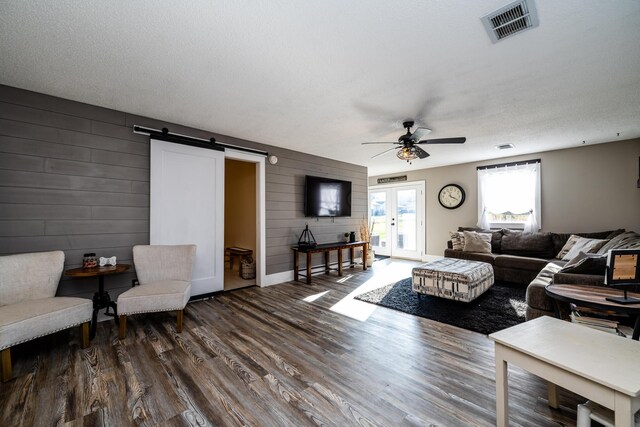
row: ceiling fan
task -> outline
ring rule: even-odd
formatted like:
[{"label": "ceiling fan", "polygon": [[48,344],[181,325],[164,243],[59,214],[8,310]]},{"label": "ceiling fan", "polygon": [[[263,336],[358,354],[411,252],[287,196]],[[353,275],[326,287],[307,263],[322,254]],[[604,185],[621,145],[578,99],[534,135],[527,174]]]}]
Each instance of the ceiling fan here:
[{"label": "ceiling fan", "polygon": [[420,140],[425,136],[431,132],[431,128],[419,127],[411,134],[411,129],[414,125],[414,120],[408,120],[403,122],[403,126],[407,131],[407,133],[399,137],[397,142],[364,142],[363,145],[374,144],[393,144],[398,145],[371,157],[374,158],[386,153],[394,149],[398,149],[396,154],[399,159],[404,160],[410,163],[414,159],[418,158],[422,159],[431,156],[418,145],[424,144],[461,144],[466,141],[466,137],[430,139]]}]

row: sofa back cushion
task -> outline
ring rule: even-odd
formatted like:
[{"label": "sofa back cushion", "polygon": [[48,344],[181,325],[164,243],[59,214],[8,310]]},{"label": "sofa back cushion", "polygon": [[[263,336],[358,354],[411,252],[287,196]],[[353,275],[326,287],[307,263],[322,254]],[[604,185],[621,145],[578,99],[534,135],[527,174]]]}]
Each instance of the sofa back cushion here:
[{"label": "sofa back cushion", "polygon": [[551,233],[551,235],[554,247],[554,254],[559,254],[569,239],[571,235],[575,235],[580,237],[600,239],[611,239],[616,236],[624,232],[624,229],[617,229],[619,230],[614,230],[598,232],[582,233]]},{"label": "sofa back cushion", "polygon": [[460,232],[469,231],[473,231],[483,233],[491,233],[491,253],[497,254],[501,253],[501,242],[503,235],[502,229],[498,230],[489,230],[476,227],[459,227],[458,230]]},{"label": "sofa back cushion", "polygon": [[505,254],[550,259],[555,255],[554,250],[553,242],[551,238],[551,233],[546,232],[530,233],[526,233],[518,231],[503,229],[503,236],[501,242],[501,253]]}]

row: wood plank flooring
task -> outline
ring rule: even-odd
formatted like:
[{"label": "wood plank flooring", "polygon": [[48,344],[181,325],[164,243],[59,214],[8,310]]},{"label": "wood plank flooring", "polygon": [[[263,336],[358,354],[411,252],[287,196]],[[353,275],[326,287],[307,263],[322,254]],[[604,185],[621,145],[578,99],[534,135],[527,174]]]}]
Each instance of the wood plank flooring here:
[{"label": "wood plank flooring", "polygon": [[[175,333],[175,315],[167,313],[130,316],[126,340],[119,342],[113,322],[100,322],[97,336],[86,351],[80,348],[79,333],[76,328],[26,343],[13,349],[15,379],[0,386],[0,426],[135,426],[313,426],[484,426],[495,425],[494,355],[492,342],[483,335],[350,299],[349,294],[384,274],[395,261],[376,261],[374,270],[348,269],[342,279],[333,274],[314,277],[311,286],[301,282],[229,292],[210,300],[191,303],[185,315],[183,334]],[[560,394],[561,410],[547,408],[545,382],[515,367],[510,370],[510,405],[512,426],[575,426],[576,404],[586,400],[565,391]],[[357,320],[334,310],[352,303],[373,312],[364,320]]]}]

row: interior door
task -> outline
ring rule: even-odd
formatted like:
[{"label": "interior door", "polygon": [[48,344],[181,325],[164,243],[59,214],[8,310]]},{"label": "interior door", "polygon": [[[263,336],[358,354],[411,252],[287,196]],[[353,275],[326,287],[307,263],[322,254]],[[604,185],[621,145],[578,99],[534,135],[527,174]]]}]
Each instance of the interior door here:
[{"label": "interior door", "polygon": [[372,227],[371,245],[376,253],[382,255],[416,259],[422,259],[424,244],[424,183],[408,184],[370,187],[369,194],[370,220]]},{"label": "interior door", "polygon": [[223,290],[224,234],[224,152],[194,147],[151,139],[150,223],[150,243],[170,245],[179,244],[197,244],[196,258],[192,278],[192,296]]}]

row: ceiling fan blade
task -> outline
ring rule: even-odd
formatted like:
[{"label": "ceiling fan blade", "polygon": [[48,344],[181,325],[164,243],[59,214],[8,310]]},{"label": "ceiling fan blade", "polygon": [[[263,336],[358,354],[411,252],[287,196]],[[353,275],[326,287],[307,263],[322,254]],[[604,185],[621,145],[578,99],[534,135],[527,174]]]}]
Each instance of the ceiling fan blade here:
[{"label": "ceiling fan blade", "polygon": [[463,137],[458,137],[454,138],[444,138],[425,140],[420,141],[415,144],[461,144],[465,142],[467,138]]},{"label": "ceiling fan blade", "polygon": [[431,129],[424,127],[418,127],[413,133],[410,138],[415,142],[419,141],[421,139],[432,131]]},{"label": "ceiling fan blade", "polygon": [[430,154],[425,151],[421,148],[417,146],[414,146],[415,151],[418,158],[422,159],[426,158],[430,156]]},{"label": "ceiling fan blade", "polygon": [[397,142],[363,142],[362,145],[379,144],[400,144]]},{"label": "ceiling fan blade", "polygon": [[392,150],[397,149],[397,147],[392,147],[388,149],[371,157],[371,159],[375,158],[384,154]]}]

